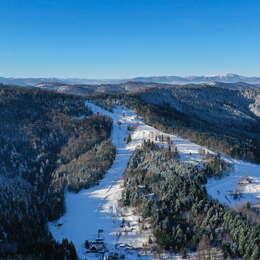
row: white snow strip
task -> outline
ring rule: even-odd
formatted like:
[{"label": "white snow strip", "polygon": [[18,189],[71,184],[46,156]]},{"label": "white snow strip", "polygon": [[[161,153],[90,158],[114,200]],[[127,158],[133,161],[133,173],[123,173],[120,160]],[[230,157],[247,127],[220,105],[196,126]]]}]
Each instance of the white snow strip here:
[{"label": "white snow strip", "polygon": [[[67,192],[65,197],[66,213],[58,220],[49,224],[49,228],[55,239],[61,242],[63,238],[67,238],[73,242],[75,246],[80,259],[99,259],[98,255],[85,254],[84,244],[85,240],[96,240],[98,228],[104,230],[103,236],[107,247],[110,251],[115,251],[115,247],[118,241],[118,234],[120,230],[121,220],[118,203],[121,196],[120,180],[132,153],[136,146],[141,144],[141,139],[138,140],[134,139],[132,143],[126,145],[124,140],[127,136],[128,132],[128,126],[135,124],[137,120],[136,116],[132,111],[118,107],[111,113],[91,103],[86,102],[86,104],[94,113],[98,113],[110,116],[113,120],[112,141],[117,150],[116,157],[112,166],[107,172],[104,178],[98,185],[88,189],[85,189],[78,193],[73,193]],[[130,250],[127,254],[127,259],[136,259],[138,252]],[[56,224],[62,224],[61,226]]]}]

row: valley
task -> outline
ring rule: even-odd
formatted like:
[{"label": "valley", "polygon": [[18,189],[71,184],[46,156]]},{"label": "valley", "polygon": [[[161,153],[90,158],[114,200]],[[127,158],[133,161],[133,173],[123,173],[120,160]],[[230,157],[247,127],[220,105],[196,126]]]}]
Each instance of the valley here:
[{"label": "valley", "polygon": [[260,1],[232,0],[224,1],[174,0],[101,0],[97,1],[77,0],[1,0],[0,5],[0,210],[0,260],[260,260],[260,14]]},{"label": "valley", "polygon": [[[63,217],[56,221],[50,224],[50,229],[54,237],[59,241],[66,237],[73,242],[81,259],[88,258],[95,258],[101,254],[93,253],[86,254],[86,249],[84,245],[85,240],[93,241],[96,237],[99,229],[101,229],[108,254],[117,253],[124,256],[128,259],[136,259],[137,255],[144,258],[152,258],[159,256],[162,258],[169,259],[181,257],[180,255],[165,251],[160,251],[157,245],[148,241],[152,238],[155,242],[151,228],[142,230],[137,220],[142,218],[134,208],[125,209],[120,203],[122,194],[124,191],[122,178],[131,156],[136,149],[140,149],[143,142],[150,141],[159,146],[167,149],[169,145],[169,139],[172,146],[176,147],[179,155],[179,159],[188,165],[197,166],[203,164],[205,155],[202,151],[211,154],[215,154],[208,149],[195,144],[186,139],[171,135],[165,133],[145,124],[133,111],[116,106],[112,113],[92,103],[86,102],[87,107],[91,109],[94,113],[102,114],[109,116],[113,119],[112,141],[117,150],[117,154],[113,164],[102,181],[96,186],[90,189],[83,190],[76,194],[72,193],[66,193],[66,199],[67,211]],[[206,188],[209,195],[230,207],[234,207],[235,204],[243,204],[248,201],[254,205],[259,205],[260,201],[260,179],[257,173],[259,172],[260,166],[239,161],[224,156],[223,159],[232,165],[232,169],[222,177],[215,178],[213,177],[209,178]],[[250,183],[246,192],[240,193],[239,198],[234,199],[232,194],[236,192],[238,184],[244,177],[254,178],[256,184],[255,189],[250,189]],[[121,221],[129,221],[130,225],[126,233]],[[131,141],[126,144],[125,140],[129,133],[129,129],[133,129],[131,133]]]},{"label": "valley", "polygon": [[[108,93],[71,94],[35,88],[26,88],[2,85],[0,111],[4,124],[1,125],[1,155],[6,159],[1,161],[1,180],[0,207],[6,209],[1,216],[1,233],[0,254],[6,258],[39,259],[102,259],[137,259],[171,259],[196,258],[205,255],[221,259],[225,257],[251,257],[256,260],[259,253],[256,246],[259,240],[260,168],[259,161],[259,124],[256,114],[251,111],[257,92],[251,89],[241,90],[219,87],[195,85],[175,86],[155,85],[149,86],[127,83],[128,87],[134,86],[137,91],[124,93],[109,93],[112,86],[103,86]],[[22,230],[15,224],[20,223]],[[11,210],[14,204],[17,210]]]}]

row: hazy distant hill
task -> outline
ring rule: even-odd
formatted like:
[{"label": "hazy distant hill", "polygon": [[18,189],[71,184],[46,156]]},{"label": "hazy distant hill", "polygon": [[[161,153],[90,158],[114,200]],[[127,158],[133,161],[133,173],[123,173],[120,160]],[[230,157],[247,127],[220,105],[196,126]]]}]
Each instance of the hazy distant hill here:
[{"label": "hazy distant hill", "polygon": [[34,86],[43,83],[48,83],[53,82],[65,84],[87,84],[91,85],[100,84],[112,84],[125,83],[129,81],[134,82],[143,82],[147,83],[149,82],[158,83],[177,84],[200,83],[212,83],[217,82],[232,83],[243,82],[253,84],[260,84],[260,77],[248,77],[235,74],[229,74],[231,73],[223,75],[205,76],[189,76],[185,77],[179,76],[160,76],[142,77],[138,77],[127,79],[95,79],[73,78],[24,78],[0,77],[0,83],[5,84],[9,84],[23,86]]},{"label": "hazy distant hill", "polygon": [[260,83],[260,77],[247,77],[235,74],[226,74],[224,75],[204,76],[190,76],[186,77],[174,76],[163,76],[143,77],[138,77],[133,79],[134,81],[145,82],[155,82],[160,83],[177,84],[198,83],[211,83],[218,82],[233,83],[242,82],[249,83],[253,84]]}]

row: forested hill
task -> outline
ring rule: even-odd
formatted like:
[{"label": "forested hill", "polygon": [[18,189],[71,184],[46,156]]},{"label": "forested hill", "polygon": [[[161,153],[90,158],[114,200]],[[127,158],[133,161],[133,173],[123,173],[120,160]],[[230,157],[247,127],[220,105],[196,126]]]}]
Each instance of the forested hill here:
[{"label": "forested hill", "polygon": [[[51,237],[46,226],[48,219],[53,219],[61,215],[64,211],[64,187],[77,191],[83,187],[87,187],[97,182],[112,163],[115,151],[109,139],[111,131],[112,122],[110,118],[98,115],[92,115],[90,111],[86,109],[83,98],[35,89],[28,89],[0,86],[0,116],[1,120],[0,131],[0,257],[16,257],[38,259],[76,259],[75,247],[66,240],[61,244],[56,243]],[[74,172],[69,171],[72,167]]]},{"label": "forested hill", "polygon": [[257,98],[260,94],[256,91],[251,89],[239,90],[211,86],[187,85],[188,86],[164,88],[163,89],[153,88],[137,93],[122,96],[121,101],[125,104],[137,110],[147,123],[152,125],[159,129],[187,138],[199,144],[204,145],[211,149],[223,152],[234,157],[251,161],[260,162],[260,122],[259,117],[256,112],[257,108]]},{"label": "forested hill", "polygon": [[158,244],[162,247],[168,250],[181,253],[186,258],[188,252],[197,252],[198,259],[222,259],[210,253],[212,248],[220,248],[224,257],[239,258],[257,260],[260,256],[259,244],[260,240],[260,228],[259,224],[251,223],[250,218],[237,213],[209,197],[204,186],[210,174],[217,175],[220,168],[216,165],[225,163],[217,158],[213,164],[211,163],[204,168],[185,163],[178,158],[178,154],[172,152],[168,149],[163,149],[148,141],[133,153],[124,176],[124,190],[122,198],[123,202],[126,206],[134,206],[141,215],[151,221],[154,235]]}]

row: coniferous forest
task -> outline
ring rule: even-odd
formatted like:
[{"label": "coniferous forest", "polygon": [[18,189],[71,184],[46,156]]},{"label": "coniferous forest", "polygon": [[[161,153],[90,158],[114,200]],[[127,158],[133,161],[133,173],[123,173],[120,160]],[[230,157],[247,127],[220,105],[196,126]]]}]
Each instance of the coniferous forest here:
[{"label": "coniferous forest", "polygon": [[260,260],[260,0],[91,0],[0,0],[0,237],[0,260],[169,260],[173,259],[223,260]]},{"label": "coniferous forest", "polygon": [[241,214],[237,213],[209,197],[204,186],[208,177],[212,176],[212,172],[218,171],[219,166],[224,163],[219,160],[212,169],[210,175],[207,167],[199,168],[180,161],[177,156],[166,149],[159,148],[149,141],[144,143],[140,149],[136,150],[130,160],[124,176],[124,191],[122,199],[125,206],[135,206],[143,217],[152,219],[153,232],[157,242],[162,248],[180,253],[185,257],[188,252],[204,250],[209,250],[214,247],[221,248],[224,257],[241,257],[245,259],[259,259],[260,255],[259,245],[260,241],[260,225],[251,223],[249,219]]},{"label": "coniferous forest", "polygon": [[[1,118],[0,133],[0,210],[0,256],[9,259],[77,259],[76,250],[72,242],[65,239],[60,243],[54,240],[47,227],[47,222],[58,218],[65,213],[65,195],[67,191],[78,192],[83,188],[88,188],[98,183],[112,164],[117,152],[110,139],[112,124],[111,118],[100,114],[94,115],[85,105],[85,97],[58,93],[45,90],[7,86],[2,85],[0,89],[0,114]],[[143,217],[152,219],[152,228],[158,247],[185,256],[192,252],[202,252],[217,248],[224,257],[251,259],[259,259],[260,228],[258,218],[248,205],[236,211],[211,198],[204,187],[208,178],[220,178],[233,167],[222,159],[220,152],[215,155],[205,154],[204,167],[198,167],[181,161],[177,151],[160,148],[150,141],[145,141],[141,148],[134,151],[124,175],[124,186],[122,201],[124,205],[135,207]],[[108,95],[101,94],[92,96],[96,103],[112,112],[113,107],[119,103],[135,110],[146,123],[166,132],[178,135],[237,158],[258,161],[257,126],[252,130],[257,133],[251,137],[241,128],[214,128],[214,122],[210,123],[201,118],[182,113],[165,103],[157,104],[142,91],[136,94]],[[130,127],[130,132],[125,138],[125,143],[129,144],[132,140]],[[251,121],[242,123],[250,125]]]},{"label": "coniferous forest", "polygon": [[70,190],[77,191],[81,188],[95,184],[101,179],[104,173],[110,166],[113,160],[115,151],[109,139],[112,125],[111,119],[104,116],[94,115],[85,106],[83,98],[36,89],[28,89],[0,86],[0,116],[1,120],[0,129],[0,250],[0,257],[32,257],[32,259],[76,259],[76,252],[72,243],[66,240],[60,244],[54,241],[49,232],[46,225],[48,220],[52,220],[62,215],[64,211],[64,192],[66,188]]},{"label": "coniferous forest", "polygon": [[98,102],[109,109],[119,100],[122,104],[135,110],[143,119],[147,124],[151,125],[160,130],[186,138],[196,143],[218,152],[222,152],[234,158],[260,163],[260,125],[258,117],[251,112],[249,108],[252,96],[256,95],[254,90],[250,89],[241,90],[203,85],[192,85],[175,86],[160,85],[131,93],[125,94],[106,94],[92,95]]}]

